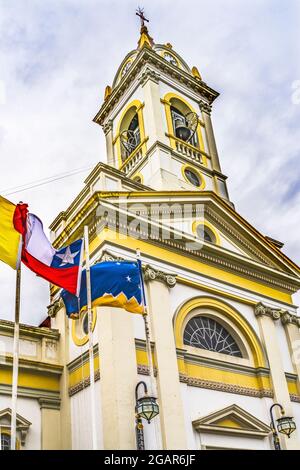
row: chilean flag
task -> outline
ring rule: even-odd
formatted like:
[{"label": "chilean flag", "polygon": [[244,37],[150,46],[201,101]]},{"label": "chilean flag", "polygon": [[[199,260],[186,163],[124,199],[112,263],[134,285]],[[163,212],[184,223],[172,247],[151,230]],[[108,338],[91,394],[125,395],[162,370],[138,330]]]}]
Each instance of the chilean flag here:
[{"label": "chilean flag", "polygon": [[26,227],[23,234],[22,262],[31,270],[39,276],[77,296],[79,295],[81,280],[81,273],[83,250],[83,240],[81,239],[74,242],[70,245],[59,250],[55,249],[45,235],[42,222],[37,216],[30,213],[27,214]]}]

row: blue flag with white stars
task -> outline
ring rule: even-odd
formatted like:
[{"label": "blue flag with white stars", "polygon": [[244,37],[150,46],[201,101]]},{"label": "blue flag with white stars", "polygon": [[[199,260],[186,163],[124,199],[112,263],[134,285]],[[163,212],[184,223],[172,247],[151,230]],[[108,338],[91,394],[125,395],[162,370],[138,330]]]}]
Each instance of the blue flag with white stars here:
[{"label": "blue flag with white stars", "polygon": [[[130,312],[143,314],[145,310],[144,303],[144,289],[140,262],[126,261],[109,261],[95,264],[90,269],[92,306],[108,306],[122,308]],[[86,271],[82,271],[80,294],[78,298],[64,289],[61,294],[63,300],[65,304],[67,315],[71,318],[78,318],[80,311],[86,309],[87,305]]]}]

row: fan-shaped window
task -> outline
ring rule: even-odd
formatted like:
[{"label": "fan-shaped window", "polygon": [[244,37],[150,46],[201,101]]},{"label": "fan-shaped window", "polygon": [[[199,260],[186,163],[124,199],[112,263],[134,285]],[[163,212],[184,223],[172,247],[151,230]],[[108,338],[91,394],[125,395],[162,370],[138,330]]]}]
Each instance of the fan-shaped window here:
[{"label": "fan-shaped window", "polygon": [[216,352],[238,357],[242,357],[241,351],[237,343],[228,331],[218,322],[211,318],[203,316],[199,316],[193,318],[188,322],[184,331],[184,344],[202,349]]},{"label": "fan-shaped window", "polygon": [[196,131],[198,123],[198,118],[196,114],[188,110],[186,113],[184,113],[176,107],[171,106],[171,112],[173,127],[174,135],[180,139],[191,144],[192,145],[197,147],[198,143]]},{"label": "fan-shaped window", "polygon": [[138,115],[139,114],[135,113],[128,126],[128,128],[124,130],[121,134],[122,154],[122,162],[126,160],[135,149],[140,144],[141,140],[139,122]]},{"label": "fan-shaped window", "polygon": [[209,228],[202,224],[199,224],[196,229],[196,233],[198,237],[199,238],[205,241],[205,242],[216,243],[216,238],[214,234]]}]

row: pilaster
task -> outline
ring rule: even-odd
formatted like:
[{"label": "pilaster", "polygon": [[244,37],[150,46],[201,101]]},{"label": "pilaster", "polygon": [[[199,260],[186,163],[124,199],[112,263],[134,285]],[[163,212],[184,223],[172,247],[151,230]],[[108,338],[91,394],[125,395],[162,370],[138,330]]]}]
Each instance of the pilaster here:
[{"label": "pilaster", "polygon": [[146,132],[149,137],[149,141],[148,146],[150,147],[157,141],[167,144],[167,139],[165,132],[160,99],[159,80],[159,75],[154,71],[149,68],[146,68],[141,75],[140,82],[143,88],[145,105],[144,112],[144,119]]},{"label": "pilaster", "polygon": [[206,132],[208,146],[212,164],[212,169],[218,172],[221,172],[221,170],[218,153],[214,133],[211,118],[211,106],[204,102],[200,102],[200,108],[201,110]]},{"label": "pilaster", "polygon": [[137,374],[137,367],[132,314],[118,308],[103,307],[97,309],[98,321],[99,348],[100,366],[100,381],[103,435],[104,449],[109,450],[113,450],[136,449],[135,436],[135,387],[138,381]]},{"label": "pilaster", "polygon": [[145,270],[145,278],[147,281],[148,301],[150,313],[152,335],[152,339],[155,344],[155,359],[157,370],[157,377],[158,397],[160,408],[160,417],[163,448],[170,450],[187,448],[184,414],[180,385],[175,343],[173,331],[172,314],[171,310],[169,288],[174,285],[176,281],[174,276],[162,273],[148,266]]},{"label": "pilaster", "polygon": [[41,414],[41,450],[59,450],[63,449],[62,445],[61,434],[61,428],[60,405],[59,400],[43,399],[39,399]]},{"label": "pilaster", "polygon": [[[275,326],[275,321],[278,321],[285,311],[278,309],[274,309],[264,306],[261,302],[255,306],[255,314],[258,319],[269,364],[275,401],[282,405],[287,416],[293,416],[292,407],[287,382],[285,375],[278,339]],[[300,449],[300,444],[296,430],[289,439],[280,433],[280,439],[282,448],[289,450],[290,449]]]},{"label": "pilaster", "polygon": [[113,124],[112,120],[108,120],[106,124],[103,125],[103,129],[105,136],[106,142],[107,164],[116,167],[114,168],[118,168],[118,164],[117,157],[116,159],[114,154],[113,135]]}]

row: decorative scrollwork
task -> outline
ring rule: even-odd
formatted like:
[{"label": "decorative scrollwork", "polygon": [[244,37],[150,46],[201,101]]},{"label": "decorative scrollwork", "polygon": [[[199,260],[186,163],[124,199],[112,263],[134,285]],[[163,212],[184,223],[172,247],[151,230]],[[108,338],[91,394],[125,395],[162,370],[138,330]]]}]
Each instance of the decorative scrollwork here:
[{"label": "decorative scrollwork", "polygon": [[121,143],[125,151],[125,156],[128,157],[135,149],[138,145],[139,144],[139,140],[137,136],[134,131],[127,129],[122,132],[120,136]]}]

